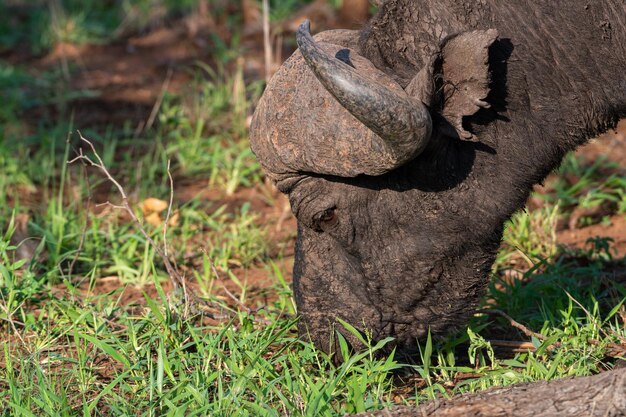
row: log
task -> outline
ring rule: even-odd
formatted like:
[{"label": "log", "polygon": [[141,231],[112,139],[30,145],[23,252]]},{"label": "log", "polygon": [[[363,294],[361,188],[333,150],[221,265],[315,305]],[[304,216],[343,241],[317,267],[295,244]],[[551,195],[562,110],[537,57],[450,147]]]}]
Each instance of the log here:
[{"label": "log", "polygon": [[450,399],[429,401],[416,408],[404,406],[373,412],[358,414],[358,417],[432,417],[483,416],[496,417],[513,416],[517,417],[546,416],[588,417],[593,416],[626,416],[626,367],[587,377],[565,378],[560,380],[518,384],[506,387],[489,389],[478,393],[458,395]]}]

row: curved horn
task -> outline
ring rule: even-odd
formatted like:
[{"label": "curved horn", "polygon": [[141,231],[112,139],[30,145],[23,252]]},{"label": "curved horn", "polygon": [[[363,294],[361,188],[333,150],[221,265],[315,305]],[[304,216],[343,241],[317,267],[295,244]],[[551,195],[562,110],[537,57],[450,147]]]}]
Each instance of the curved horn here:
[{"label": "curved horn", "polygon": [[310,22],[306,19],[298,29],[296,38],[300,51],[308,65],[321,83],[337,100],[342,106],[366,126],[383,139],[388,148],[396,155],[417,155],[424,149],[431,137],[432,123],[429,112],[424,104],[406,95],[400,94],[360,74],[351,66],[326,54],[315,42],[310,33]]}]

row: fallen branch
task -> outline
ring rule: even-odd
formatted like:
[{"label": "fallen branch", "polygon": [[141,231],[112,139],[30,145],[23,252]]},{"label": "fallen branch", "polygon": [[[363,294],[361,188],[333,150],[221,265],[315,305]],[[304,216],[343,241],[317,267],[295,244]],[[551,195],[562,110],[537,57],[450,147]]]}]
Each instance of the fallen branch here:
[{"label": "fallen branch", "polygon": [[440,399],[427,402],[416,408],[404,406],[387,410],[358,414],[358,417],[439,417],[478,416],[503,417],[507,416],[526,417],[536,416],[555,417],[626,416],[626,367],[587,377],[569,378],[553,381],[543,381],[532,383],[526,383],[500,388],[494,388],[477,393],[458,395],[449,399]]}]

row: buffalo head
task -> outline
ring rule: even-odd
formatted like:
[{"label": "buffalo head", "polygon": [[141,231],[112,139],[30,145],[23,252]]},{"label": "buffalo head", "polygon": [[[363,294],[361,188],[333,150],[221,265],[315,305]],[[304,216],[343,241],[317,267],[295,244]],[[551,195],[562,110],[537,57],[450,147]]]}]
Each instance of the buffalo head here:
[{"label": "buffalo head", "polygon": [[[411,347],[430,330],[436,336],[464,323],[485,290],[506,219],[523,204],[533,184],[542,179],[558,162],[565,151],[612,124],[625,113],[624,91],[613,93],[584,78],[596,68],[558,67],[561,54],[570,54],[576,45],[559,50],[562,34],[535,46],[523,30],[534,31],[533,25],[516,28],[516,20],[529,13],[524,7],[506,12],[487,2],[463,20],[455,1],[445,10],[426,1],[388,0],[375,20],[363,32],[329,31],[312,38],[306,21],[296,34],[299,48],[271,80],[254,116],[251,131],[251,146],[267,173],[281,191],[288,194],[298,225],[294,279],[294,292],[301,320],[299,329],[322,348],[329,348],[335,322],[340,318],[377,339],[393,335],[400,347]],[[617,88],[624,87],[623,75],[613,73],[624,60],[623,47],[601,74]],[[568,25],[581,16],[566,12],[560,24]],[[613,28],[619,28],[618,39],[624,39],[624,20],[616,19]],[[571,91],[561,98],[562,82],[571,82]],[[561,100],[566,109],[560,112],[551,100]],[[549,71],[549,59],[556,60],[556,67]],[[581,43],[581,36],[570,41]]]}]

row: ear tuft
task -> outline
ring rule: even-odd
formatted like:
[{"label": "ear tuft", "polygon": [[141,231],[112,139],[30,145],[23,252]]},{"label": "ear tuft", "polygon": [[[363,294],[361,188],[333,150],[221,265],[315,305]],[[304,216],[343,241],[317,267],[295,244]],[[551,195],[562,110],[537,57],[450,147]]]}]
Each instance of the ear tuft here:
[{"label": "ear tuft", "polygon": [[457,131],[460,137],[467,139],[472,139],[473,135],[462,128],[462,117],[473,115],[481,108],[489,108],[489,104],[485,100],[489,92],[489,84],[490,80],[488,58],[488,49],[498,37],[498,32],[493,29],[459,33],[449,38],[445,42],[441,50],[443,85],[443,107],[442,114]]}]

